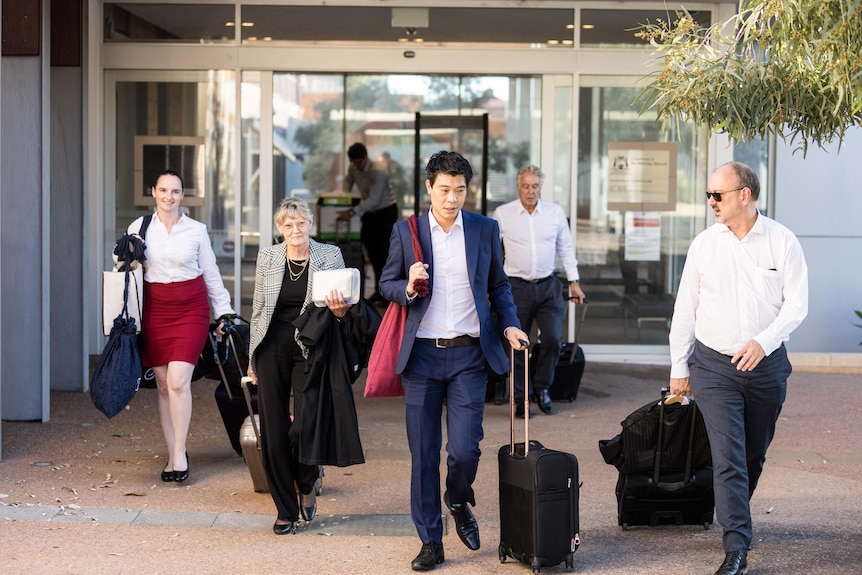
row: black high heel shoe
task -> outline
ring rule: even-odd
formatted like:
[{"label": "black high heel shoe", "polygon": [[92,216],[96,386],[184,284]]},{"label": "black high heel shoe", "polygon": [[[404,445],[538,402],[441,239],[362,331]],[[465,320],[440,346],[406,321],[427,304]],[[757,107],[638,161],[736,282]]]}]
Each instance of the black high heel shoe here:
[{"label": "black high heel shoe", "polygon": [[315,517],[317,508],[315,490],[313,489],[309,494],[299,494],[300,504],[300,513],[302,517],[306,522],[310,522]]},{"label": "black high heel shoe", "polygon": [[173,470],[173,480],[177,482],[181,482],[186,481],[189,477],[189,467],[190,467],[189,463],[188,454],[186,453],[187,464],[187,468],[184,470]]},{"label": "black high heel shoe", "polygon": [[174,472],[173,470],[167,471],[169,470],[165,469],[161,472],[161,480],[164,482],[170,482],[174,481]]},{"label": "black high heel shoe", "polygon": [[289,521],[283,524],[278,523],[278,519],[273,526],[273,531],[276,535],[295,534],[295,522]]}]

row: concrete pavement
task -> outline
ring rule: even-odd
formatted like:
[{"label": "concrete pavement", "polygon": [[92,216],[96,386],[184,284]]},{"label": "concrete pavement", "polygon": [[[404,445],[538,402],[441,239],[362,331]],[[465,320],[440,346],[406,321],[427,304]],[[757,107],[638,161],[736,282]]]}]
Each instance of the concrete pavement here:
[{"label": "concrete pavement", "polygon": [[[214,381],[202,380],[193,384],[195,399],[189,448],[191,479],[183,484],[165,484],[158,479],[165,460],[154,390],[140,390],[127,410],[109,421],[92,406],[87,394],[56,392],[51,395],[53,420],[48,423],[3,422],[4,458],[0,467],[0,574],[60,574],[313,573],[326,574],[407,573],[420,545],[409,517],[409,463],[401,399],[362,399],[362,380],[354,387],[367,463],[349,468],[328,467],[316,519],[294,536],[276,536],[270,531],[275,509],[268,494],[255,493],[243,461],[231,449],[213,398]],[[748,561],[752,575],[862,574],[862,376],[794,373],[762,479],[752,503],[756,539]],[[531,436],[547,446],[575,453],[581,462],[581,546],[575,557],[575,572],[606,575],[669,574],[712,574],[723,557],[719,527],[639,527],[623,532],[616,523],[615,469],[603,463],[596,442],[619,433],[619,422],[631,411],[657,396],[669,373],[666,367],[589,363],[577,402],[556,404],[558,414],[531,418]],[[476,486],[482,548],[474,553],[465,548],[451,529],[444,537],[446,560],[435,572],[520,575],[532,572],[527,566],[498,559],[499,525],[496,451],[509,437],[508,407],[487,404],[482,459]],[[543,573],[564,573],[562,566],[541,569]]]}]

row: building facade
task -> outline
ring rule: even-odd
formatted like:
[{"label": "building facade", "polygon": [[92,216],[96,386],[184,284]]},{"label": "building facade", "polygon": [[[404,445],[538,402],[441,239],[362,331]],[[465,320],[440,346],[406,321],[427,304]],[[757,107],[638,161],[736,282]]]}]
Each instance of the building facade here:
[{"label": "building facade", "polygon": [[[852,325],[852,309],[862,309],[860,196],[854,170],[862,142],[860,131],[850,132],[842,152],[811,149],[805,159],[784,142],[737,143],[693,125],[660,122],[637,98],[645,77],[655,70],[650,48],[631,31],[641,22],[668,17],[664,3],[549,0],[443,1],[430,8],[418,1],[318,0],[75,2],[56,0],[4,0],[0,108],[0,316],[5,330],[0,330],[0,411],[4,420],[49,420],[51,390],[87,391],[92,356],[102,351],[100,272],[110,268],[112,246],[129,222],[153,208],[147,189],[154,171],[169,166],[184,173],[188,214],[207,224],[225,282],[243,316],[249,317],[257,250],[274,242],[273,208],[283,197],[300,196],[320,205],[315,231],[321,238],[332,232],[330,199],[337,196],[346,167],[345,149],[356,140],[365,143],[372,157],[388,168],[403,216],[427,208],[421,178],[424,158],[443,148],[467,154],[477,171],[467,207],[488,214],[499,204],[516,198],[515,173],[523,163],[540,164],[546,175],[543,198],[561,204],[570,216],[584,290],[592,302],[578,337],[590,360],[667,362],[667,325],[690,238],[712,223],[703,192],[711,169],[736,158],[755,167],[763,182],[762,210],[795,231],[803,243],[811,273],[810,315],[790,341],[789,350],[822,361],[858,350],[860,331]],[[735,2],[686,4],[703,25],[732,16]],[[568,336],[575,334],[576,314],[571,313]]]}]

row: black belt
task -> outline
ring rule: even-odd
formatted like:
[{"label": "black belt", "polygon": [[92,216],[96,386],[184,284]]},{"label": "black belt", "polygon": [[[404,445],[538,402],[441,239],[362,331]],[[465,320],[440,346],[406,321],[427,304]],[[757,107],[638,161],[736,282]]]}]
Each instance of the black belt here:
[{"label": "black belt", "polygon": [[551,280],[556,276],[551,275],[544,278],[532,280],[529,280],[513,276],[508,278],[510,281],[514,281],[533,284],[541,284]]},{"label": "black belt", "polygon": [[471,346],[476,344],[479,342],[479,338],[467,335],[463,335],[448,339],[442,338],[418,338],[424,341],[434,343],[436,347],[441,349],[465,346]]}]

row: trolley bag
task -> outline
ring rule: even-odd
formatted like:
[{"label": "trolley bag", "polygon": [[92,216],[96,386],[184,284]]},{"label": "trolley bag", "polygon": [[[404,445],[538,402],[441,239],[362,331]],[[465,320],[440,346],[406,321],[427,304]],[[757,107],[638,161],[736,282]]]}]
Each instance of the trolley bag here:
[{"label": "trolley bag", "polygon": [[[634,525],[656,526],[660,524],[701,525],[707,530],[712,523],[714,507],[713,475],[708,441],[702,417],[693,400],[685,400],[679,396],[665,396],[668,390],[664,388],[662,400],[653,403],[632,414],[634,421],[628,428],[633,432],[622,434],[622,441],[637,444],[631,450],[622,445],[622,459],[616,459],[622,469],[615,490],[618,503],[618,524],[625,530]],[[655,438],[651,448],[652,458],[651,469],[636,469],[628,472],[625,457],[643,452],[643,435]],[[655,433],[644,433],[649,425],[639,427],[638,422],[654,422]],[[657,413],[657,418],[639,417],[648,407],[647,414]]]},{"label": "trolley bag", "polygon": [[246,416],[240,428],[239,439],[241,446],[241,454],[248,468],[252,480],[254,491],[260,493],[268,493],[269,489],[263,465],[259,415],[255,412],[249,385],[253,380],[249,377],[242,377],[241,385],[246,407]]},{"label": "trolley bag", "polygon": [[[205,353],[212,353],[215,367],[215,378],[221,381],[214,390],[214,397],[225,427],[231,445],[238,455],[243,455],[240,440],[240,429],[249,413],[242,395],[241,381],[247,372],[248,366],[248,325],[236,325],[229,323],[226,335],[221,337],[214,333],[214,325],[208,336],[208,345],[205,349]],[[251,392],[254,413],[258,413],[257,402],[257,390]]]},{"label": "trolley bag", "polygon": [[[578,344],[579,335],[585,318],[588,302],[585,300],[580,319],[576,327],[575,338],[574,342],[562,343],[558,362],[555,370],[554,381],[548,389],[549,397],[555,401],[564,400],[570,402],[575,402],[585,368],[585,358],[583,350]],[[538,343],[534,348],[533,353],[535,358],[534,365],[541,360],[542,344]]]},{"label": "trolley bag", "polygon": [[[569,572],[573,569],[574,555],[580,543],[579,530],[579,496],[578,461],[574,455],[545,448],[540,442],[529,439],[529,418],[525,418],[525,442],[515,444],[514,433],[515,421],[514,384],[514,350],[510,350],[510,443],[501,447],[498,453],[500,513],[501,532],[499,554],[501,563],[510,557],[531,566],[534,574],[538,574],[543,566],[555,566],[564,561]],[[525,410],[529,408],[529,395],[525,393]],[[529,371],[525,364],[525,375]]]}]

